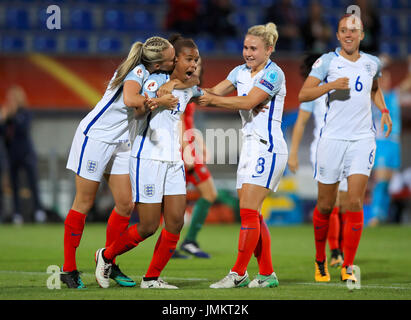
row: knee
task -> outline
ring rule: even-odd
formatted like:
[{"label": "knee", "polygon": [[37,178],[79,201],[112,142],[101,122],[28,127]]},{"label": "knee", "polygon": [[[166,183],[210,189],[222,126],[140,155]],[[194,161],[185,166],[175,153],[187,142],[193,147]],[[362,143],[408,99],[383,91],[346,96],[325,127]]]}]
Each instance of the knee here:
[{"label": "knee", "polygon": [[182,214],[181,217],[176,217],[169,219],[165,219],[165,225],[168,231],[175,234],[180,233],[183,227],[184,223],[184,214]]},{"label": "knee", "polygon": [[160,223],[154,223],[144,224],[140,223],[137,227],[139,235],[144,239],[145,239],[151,236],[157,231],[159,224]]},{"label": "knee", "polygon": [[130,199],[129,201],[125,201],[121,202],[115,204],[117,213],[124,216],[130,216],[134,208],[134,204]]},{"label": "knee", "polygon": [[361,211],[362,209],[362,199],[359,197],[349,197],[346,205],[348,210],[356,212],[357,211]]},{"label": "knee", "polygon": [[317,206],[318,211],[322,214],[331,214],[332,210],[333,212],[334,205],[327,203],[318,203]]},{"label": "knee", "polygon": [[75,199],[73,204],[73,208],[76,208],[76,210],[84,213],[88,213],[93,206],[95,198],[95,196],[90,194],[76,194]]}]

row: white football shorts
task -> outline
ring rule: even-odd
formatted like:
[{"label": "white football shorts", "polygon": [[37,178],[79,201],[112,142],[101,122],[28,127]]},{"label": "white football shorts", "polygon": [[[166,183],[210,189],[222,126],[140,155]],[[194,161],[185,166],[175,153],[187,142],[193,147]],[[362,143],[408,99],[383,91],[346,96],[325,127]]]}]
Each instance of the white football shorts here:
[{"label": "white football shorts", "polygon": [[73,171],[78,175],[86,179],[101,182],[103,174],[129,174],[129,160],[131,152],[131,146],[130,142],[122,143],[108,143],[96,140],[84,135],[80,127],[78,127],[74,136],[67,163],[67,168]]},{"label": "white football shorts", "polygon": [[[310,147],[310,159],[312,166],[314,172],[315,172],[316,156],[316,152],[318,145],[319,140],[317,139],[315,139],[312,143]],[[340,182],[338,190],[340,191],[347,192],[348,190],[348,185],[347,178],[345,178],[341,181]]]},{"label": "white football shorts", "polygon": [[318,145],[314,177],[317,181],[326,184],[333,184],[355,174],[363,174],[369,177],[374,163],[376,148],[375,138],[370,138],[352,141],[321,138]]},{"label": "white football shorts", "polygon": [[186,182],[184,164],[182,160],[178,162],[170,162],[132,157],[130,157],[130,177],[132,188],[133,202],[148,203],[162,203],[163,196],[172,195],[186,195]]},{"label": "white football shorts", "polygon": [[287,163],[288,158],[288,154],[280,154],[269,152],[266,144],[255,137],[251,136],[248,136],[244,138],[237,171],[237,179],[236,188],[241,189],[244,183],[252,184],[262,186],[275,192],[278,188],[281,179]]}]

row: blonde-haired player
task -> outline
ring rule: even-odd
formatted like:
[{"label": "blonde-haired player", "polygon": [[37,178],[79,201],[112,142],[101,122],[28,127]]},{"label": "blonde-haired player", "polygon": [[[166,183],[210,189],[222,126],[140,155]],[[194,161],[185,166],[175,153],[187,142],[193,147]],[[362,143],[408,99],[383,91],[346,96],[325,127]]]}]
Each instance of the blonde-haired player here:
[{"label": "blonde-haired player", "polygon": [[[85,288],[76,266],[76,249],[79,245],[83,232],[86,216],[93,205],[100,182],[104,176],[113,195],[115,206],[108,221],[106,236],[107,245],[113,242],[128,226],[130,215],[134,206],[132,201],[131,186],[129,176],[130,140],[130,134],[133,130],[134,116],[134,109],[144,109],[146,99],[140,93],[144,83],[150,74],[158,70],[171,71],[174,67],[175,51],[173,47],[167,40],[160,37],[151,37],[143,43],[137,42],[133,44],[127,58],[123,61],[114,74],[103,97],[92,110],[83,118],[78,127],[73,140],[68,160],[67,167],[76,173],[75,181],[76,187],[75,199],[65,221],[64,244],[64,264],[62,268],[61,280],[70,288]],[[113,266],[112,278],[122,286],[134,286],[135,282],[121,272],[117,265]],[[170,94],[165,94],[160,100],[154,99],[151,103],[161,103],[168,106],[175,106],[178,100]],[[164,90],[169,92],[179,83],[171,81]]]},{"label": "blonde-haired player", "polygon": [[[276,25],[271,23],[251,27],[245,35],[243,53],[245,64],[238,66],[231,71],[227,78],[215,86],[199,100],[202,105],[209,105],[238,110],[242,119],[243,144],[237,172],[237,187],[240,204],[241,227],[239,239],[237,259],[235,264],[226,277],[210,286],[212,288],[255,287],[276,287],[279,283],[273,268],[271,258],[271,242],[269,230],[259,212],[266,196],[277,189],[287,162],[288,152],[281,128],[283,108],[286,92],[284,72],[269,58],[274,51],[278,36]],[[253,253],[257,259],[259,267],[259,273],[255,279],[250,282],[247,271],[247,267]],[[236,90],[239,96],[229,97],[222,97]]]},{"label": "blonde-haired player", "polygon": [[317,150],[315,177],[318,182],[318,198],[313,218],[316,250],[315,269],[315,281],[330,281],[325,254],[325,242],[327,235],[330,214],[335,204],[340,181],[347,177],[348,185],[346,220],[344,231],[344,260],[341,272],[341,279],[356,281],[352,266],[359,243],[363,227],[363,202],[369,176],[374,163],[375,151],[375,130],[371,114],[371,99],[382,113],[381,127],[387,126],[386,136],[390,134],[392,126],[391,118],[386,107],[381,89],[378,83],[381,65],[377,57],[359,51],[360,42],[364,37],[363,27],[359,17],[355,15],[349,14],[341,18],[338,25],[337,37],[341,46],[334,51],[323,55],[314,63],[311,73],[305,81],[299,95],[299,100],[302,102],[314,100],[325,94],[327,107],[324,126],[321,132]]}]

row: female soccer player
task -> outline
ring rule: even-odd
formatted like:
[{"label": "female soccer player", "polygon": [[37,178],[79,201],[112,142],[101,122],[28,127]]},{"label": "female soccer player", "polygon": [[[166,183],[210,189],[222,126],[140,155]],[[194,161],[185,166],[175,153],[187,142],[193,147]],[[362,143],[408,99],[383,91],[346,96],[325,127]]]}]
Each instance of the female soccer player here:
[{"label": "female soccer player", "polygon": [[[152,260],[148,269],[141,283],[141,288],[177,289],[177,286],[170,285],[159,278],[161,272],[165,267],[175,250],[184,221],[184,216],[186,205],[186,185],[184,167],[180,149],[181,128],[179,122],[189,100],[202,94],[202,90],[196,86],[183,90],[173,90],[172,92],[179,100],[177,108],[172,110],[165,108],[159,102],[159,107],[152,111],[141,114],[137,126],[137,134],[133,144],[130,161],[130,179],[132,183],[133,199],[137,206],[140,222],[130,227],[114,242],[109,246],[96,251],[96,280],[103,289],[109,287],[109,277],[111,272],[113,259],[120,254],[128,251],[156,232],[159,225],[163,203],[163,209],[165,225],[156,244]],[[144,86],[144,93],[154,99],[158,88],[170,78],[185,81],[191,79],[196,69],[199,56],[198,48],[192,40],[177,37],[170,40],[176,50],[176,66],[170,77],[167,73],[157,73],[149,76]]]},{"label": "female soccer player", "polygon": [[[326,112],[325,94],[316,100],[302,103],[299,110],[297,119],[293,129],[290,149],[288,161],[288,167],[294,174],[298,169],[299,165],[298,158],[298,150],[305,128],[307,122],[313,113],[315,125],[313,134],[315,139],[311,142],[310,153],[310,158],[313,169],[315,168],[316,156],[316,151],[321,129],[324,124],[324,116]],[[342,260],[341,244],[343,240],[342,236],[343,218],[344,206],[343,208],[344,199],[346,199],[347,183],[346,178],[339,184],[339,190],[336,204],[330,216],[330,223],[328,233],[328,239],[331,255],[330,266],[334,267],[341,266],[343,259]],[[311,54],[306,56],[300,68],[301,74],[305,80],[308,76],[315,61],[320,58],[321,54]]]},{"label": "female soccer player", "polygon": [[[241,225],[236,263],[225,278],[209,286],[213,288],[254,287],[278,287],[278,280],[273,268],[271,258],[271,242],[269,230],[259,212],[264,199],[272,190],[276,191],[286,165],[288,153],[281,127],[284,100],[286,92],[284,73],[269,57],[274,51],[278,36],[276,25],[272,22],[265,25],[252,26],[245,35],[243,53],[245,64],[238,66],[231,71],[227,78],[215,86],[207,93],[199,99],[201,105],[210,105],[239,110],[242,120],[243,144],[237,172],[237,187],[240,204]],[[246,269],[253,253],[257,259],[259,267],[259,274],[251,283]],[[254,112],[254,107],[264,105],[268,112]],[[222,97],[234,91],[238,91],[238,96],[228,97]]]},{"label": "female soccer player", "polygon": [[392,126],[391,118],[385,104],[382,92],[378,84],[378,78],[380,74],[380,63],[378,58],[359,51],[360,42],[364,37],[363,27],[359,17],[350,14],[342,17],[338,25],[337,38],[342,46],[334,51],[323,55],[314,63],[311,73],[305,81],[299,95],[299,101],[304,102],[314,100],[325,94],[327,107],[324,126],[321,132],[317,150],[315,177],[318,182],[318,198],[313,219],[316,250],[316,258],[315,265],[317,281],[329,281],[330,277],[326,266],[325,245],[330,215],[336,201],[339,182],[348,176],[348,186],[346,220],[344,231],[344,260],[341,272],[341,279],[356,281],[352,267],[363,227],[363,202],[369,175],[374,164],[375,148],[375,130],[371,115],[371,99],[382,113],[381,127],[387,126],[386,137],[390,134]]},{"label": "female soccer player", "polygon": [[[203,225],[211,206],[217,198],[217,193],[213,179],[205,163],[207,158],[206,147],[201,135],[197,134],[194,124],[195,103],[194,102],[187,105],[186,109],[183,115],[183,120],[182,124],[183,130],[183,157],[186,173],[186,182],[194,185],[200,193],[200,197],[196,202],[193,209],[190,225],[184,240],[180,246],[181,250],[194,256],[200,258],[210,258],[209,254],[200,248],[197,241],[197,237]],[[202,70],[201,59],[200,57],[195,74],[199,77],[201,86]],[[174,257],[187,257],[175,251]]]},{"label": "female soccer player", "polygon": [[[165,39],[158,37],[148,38],[145,43],[137,42],[133,44],[126,60],[119,66],[109,84],[103,97],[96,106],[80,123],[75,134],[68,159],[67,168],[75,171],[76,193],[73,204],[65,220],[64,247],[64,264],[62,270],[61,279],[70,288],[83,288],[84,286],[76,267],[76,249],[79,245],[82,236],[87,214],[93,205],[98,188],[104,174],[113,195],[115,206],[108,221],[106,236],[107,245],[111,244],[128,226],[133,206],[129,176],[130,134],[133,130],[134,108],[143,109],[145,98],[140,93],[143,84],[150,74],[158,70],[171,71],[174,66],[175,51],[172,45]],[[113,266],[112,278],[122,286],[134,286],[135,282],[121,272],[117,265]],[[177,99],[170,94],[161,99],[160,103],[171,107],[177,105]],[[151,101],[155,103],[160,101]]]}]

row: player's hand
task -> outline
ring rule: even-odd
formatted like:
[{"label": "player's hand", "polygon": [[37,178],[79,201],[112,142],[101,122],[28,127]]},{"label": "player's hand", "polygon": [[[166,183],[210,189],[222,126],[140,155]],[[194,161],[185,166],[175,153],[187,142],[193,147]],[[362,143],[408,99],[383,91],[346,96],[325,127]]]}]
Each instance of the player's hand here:
[{"label": "player's hand", "polygon": [[288,166],[290,170],[292,173],[296,173],[298,169],[299,165],[298,158],[298,156],[293,154],[290,154],[288,160]]},{"label": "player's hand", "polygon": [[269,108],[265,103],[264,105],[263,103],[258,105],[252,109],[254,116],[258,115],[260,112],[264,113],[265,111],[265,109],[269,109]]},{"label": "player's hand", "polygon": [[204,91],[204,94],[198,98],[198,103],[200,106],[204,106],[211,105],[212,103],[212,94],[211,94],[206,91]]},{"label": "player's hand", "polygon": [[147,111],[151,111],[157,108],[158,106],[158,105],[154,100],[149,97],[147,93],[144,93],[145,98],[144,103],[144,109]]},{"label": "player's hand", "polygon": [[385,125],[387,126],[387,130],[385,134],[386,139],[390,134],[392,130],[392,121],[390,116],[389,113],[383,113],[381,119],[381,130],[384,131],[384,127]]},{"label": "player's hand", "polygon": [[165,96],[163,95],[172,94],[170,93],[174,90],[175,84],[175,82],[173,81],[168,81],[160,87],[157,91],[157,96],[160,97]]},{"label": "player's hand", "polygon": [[169,110],[174,110],[178,103],[179,103],[179,99],[171,94],[167,94],[161,97],[161,106],[162,106]]},{"label": "player's hand", "polygon": [[349,78],[345,77],[341,78],[340,78],[332,82],[333,86],[333,89],[338,90],[349,90]]}]

